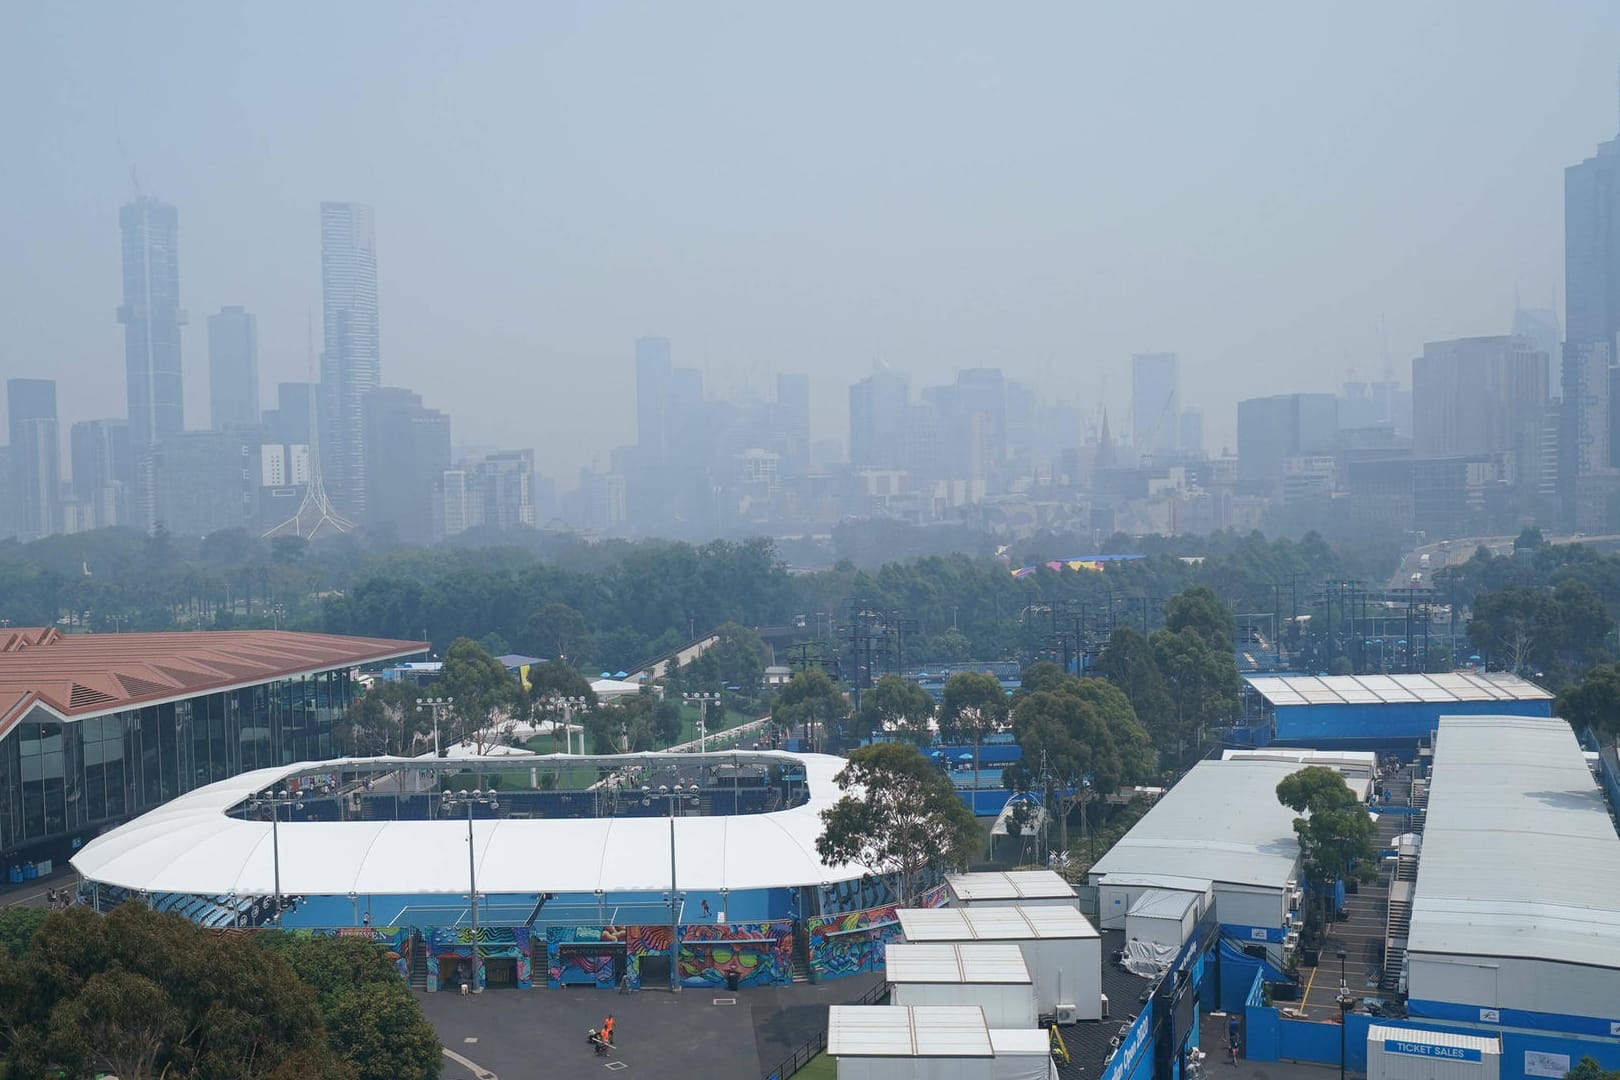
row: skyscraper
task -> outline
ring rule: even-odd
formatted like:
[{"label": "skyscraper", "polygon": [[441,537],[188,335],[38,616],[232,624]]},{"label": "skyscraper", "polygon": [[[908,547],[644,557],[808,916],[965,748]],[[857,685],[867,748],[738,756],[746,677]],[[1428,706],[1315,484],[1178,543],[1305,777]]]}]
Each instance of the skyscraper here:
[{"label": "skyscraper", "polygon": [[368,394],[364,403],[367,499],[368,513],[374,524],[394,526],[401,541],[426,544],[434,539],[435,484],[450,465],[450,418],[439,410],[424,408],[421,397],[408,389],[385,387]]},{"label": "skyscraper", "polygon": [[1566,341],[1577,344],[1602,343],[1612,348],[1620,331],[1620,137],[1600,144],[1594,156],[1565,170]]},{"label": "skyscraper", "polygon": [[905,467],[906,428],[909,403],[909,380],[879,363],[871,376],[852,385],[849,392],[850,464],[857,468],[897,469]]},{"label": "skyscraper", "polygon": [[776,376],[775,429],[781,440],[780,451],[783,470],[789,476],[799,475],[807,469],[810,456],[810,393],[808,375],[783,373]]},{"label": "skyscraper", "polygon": [[10,446],[10,487],[12,503],[8,516],[17,535],[25,541],[39,539],[60,531],[59,516],[60,482],[59,435],[56,404],[56,384],[54,380],[17,378],[7,380],[7,405]]},{"label": "skyscraper", "polygon": [[1337,399],[1331,394],[1303,393],[1244,400],[1239,402],[1237,428],[1238,460],[1238,489],[1244,493],[1276,497],[1281,496],[1288,458],[1327,455],[1333,452],[1337,436]]},{"label": "skyscraper", "polygon": [[1163,455],[1173,453],[1177,446],[1180,418],[1179,377],[1179,359],[1176,353],[1136,354],[1132,359],[1132,396],[1133,442],[1140,455]]},{"label": "skyscraper", "polygon": [[73,495],[96,528],[126,523],[128,514],[127,495],[133,474],[128,421],[120,419],[100,419],[73,423],[70,433],[70,446]]},{"label": "skyscraper", "polygon": [[323,319],[323,349],[321,364],[320,466],[331,501],[340,512],[357,517],[367,512],[367,498],[364,402],[367,395],[380,386],[379,322],[374,217],[372,207],[356,203],[326,202],[321,204]]},{"label": "skyscraper", "polygon": [[635,343],[637,422],[637,445],[648,462],[661,462],[666,449],[668,401],[672,376],[670,342],[665,338],[641,337]]},{"label": "skyscraper", "polygon": [[209,355],[211,425],[214,430],[251,426],[260,423],[259,409],[256,319],[241,306],[223,308],[207,320]]},{"label": "skyscraper", "polygon": [[186,314],[179,306],[178,214],[173,206],[144,196],[121,208],[123,302],[116,315],[124,327],[128,410],[132,446],[147,446],[184,430],[180,328],[186,324]]},{"label": "skyscraper", "polygon": [[1539,480],[1543,426],[1546,416],[1549,357],[1526,339],[1508,336],[1459,339],[1425,344],[1423,355],[1413,361],[1414,438],[1413,457],[1423,459],[1512,454],[1514,486],[1531,491]]}]

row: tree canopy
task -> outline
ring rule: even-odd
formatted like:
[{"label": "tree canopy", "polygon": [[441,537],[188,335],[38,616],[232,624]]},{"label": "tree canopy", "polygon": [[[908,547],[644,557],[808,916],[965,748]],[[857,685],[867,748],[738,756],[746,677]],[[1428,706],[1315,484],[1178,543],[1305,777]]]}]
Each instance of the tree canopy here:
[{"label": "tree canopy", "polygon": [[860,714],[857,718],[858,732],[863,738],[885,733],[912,743],[922,749],[928,747],[934,738],[931,723],[935,710],[933,699],[917,684],[894,675],[886,675],[870,690],[862,695]]},{"label": "tree canopy", "polygon": [[903,904],[912,902],[920,873],[932,863],[951,870],[965,868],[980,849],[980,832],[976,819],[956,792],[949,778],[914,746],[904,742],[880,742],[856,749],[835,779],[844,793],[832,807],[822,811],[823,832],[817,843],[818,854],[829,864],[859,863],[894,877],[896,895]]},{"label": "tree canopy", "polygon": [[1354,872],[1366,873],[1374,870],[1376,825],[1337,769],[1321,766],[1308,766],[1291,774],[1279,783],[1276,790],[1278,801],[1303,816],[1295,818],[1294,829],[1300,843],[1302,865],[1307,876],[1319,889]]},{"label": "tree canopy", "polygon": [[850,713],[849,704],[843,693],[827,674],[819,668],[808,668],[795,674],[783,687],[772,709],[773,723],[788,729],[804,725],[813,744],[818,745],[817,730],[829,735],[847,719]]},{"label": "tree canopy", "polygon": [[974,746],[974,769],[978,771],[980,746],[984,738],[1005,728],[1009,713],[1008,697],[995,675],[970,671],[953,673],[946,681],[938,721],[942,740],[969,742]]}]

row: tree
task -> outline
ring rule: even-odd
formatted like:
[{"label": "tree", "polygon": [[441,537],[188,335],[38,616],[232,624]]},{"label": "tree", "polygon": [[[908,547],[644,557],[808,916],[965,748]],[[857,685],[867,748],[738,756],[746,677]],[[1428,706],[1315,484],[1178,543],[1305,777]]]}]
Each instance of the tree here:
[{"label": "tree", "polygon": [[413,755],[419,736],[432,731],[432,715],[416,706],[415,702],[421,692],[416,686],[402,682],[377,680],[356,702],[334,733],[347,753],[369,756],[408,756]]},{"label": "tree", "polygon": [[19,906],[0,907],[0,952],[15,958],[23,956],[31,939],[46,919],[47,913],[44,909]]},{"label": "tree", "polygon": [[1338,771],[1325,766],[1309,766],[1292,773],[1276,786],[1278,801],[1302,816],[1294,820],[1294,830],[1299,840],[1304,871],[1325,903],[1328,886],[1353,871],[1363,877],[1376,873],[1374,841],[1377,835],[1377,826]]},{"label": "tree", "polygon": [[1620,735],[1620,664],[1609,663],[1599,665],[1588,671],[1582,681],[1561,694],[1557,701],[1557,714],[1566,719],[1578,733],[1589,728],[1599,735],[1612,740]]},{"label": "tree", "polygon": [[1161,754],[1176,753],[1178,767],[1185,765],[1185,750],[1190,747],[1195,753],[1202,747],[1204,730],[1222,723],[1236,715],[1240,706],[1241,687],[1233,652],[1212,648],[1190,624],[1175,633],[1167,629],[1156,632],[1151,640],[1154,657],[1169,695],[1172,710],[1154,732]]},{"label": "tree", "polygon": [[912,743],[923,750],[934,740],[930,724],[935,710],[932,698],[917,684],[892,674],[883,676],[873,688],[862,696],[859,728],[864,737],[885,733]]},{"label": "tree", "polygon": [[828,865],[858,864],[892,876],[899,904],[911,904],[920,873],[933,862],[949,869],[963,869],[980,849],[980,831],[976,820],[944,773],[909,743],[883,742],[857,748],[835,778],[843,794],[832,807],[822,811],[823,832],[816,844],[819,855]]},{"label": "tree", "polygon": [[841,690],[823,670],[811,667],[796,673],[782,689],[772,709],[772,722],[790,731],[800,725],[805,727],[812,751],[818,744],[817,730],[827,731],[843,724],[849,715],[849,705]]},{"label": "tree", "polygon": [[453,712],[460,722],[460,739],[470,742],[483,742],[483,733],[498,721],[497,712],[510,712],[517,702],[518,682],[500,662],[492,657],[476,642],[467,638],[457,638],[446,652],[437,689],[454,699]]},{"label": "tree", "polygon": [[1129,700],[1139,721],[1163,744],[1173,744],[1173,738],[1167,739],[1163,734],[1173,720],[1175,707],[1150,641],[1133,627],[1117,627],[1097,659],[1096,671],[1122,691]]},{"label": "tree", "polygon": [[981,741],[985,737],[1006,727],[1009,707],[1006,694],[995,675],[977,672],[958,672],[947,679],[944,689],[939,723],[942,739],[957,739],[970,740],[974,748],[974,772],[979,772]]},{"label": "tree", "polygon": [[592,650],[591,634],[584,617],[580,612],[564,603],[549,602],[529,619],[526,640],[533,644],[537,652],[543,655],[549,653],[551,658],[559,662],[565,662],[570,658],[577,660]]},{"label": "tree", "polygon": [[1521,551],[1533,551],[1544,546],[1545,542],[1541,529],[1533,524],[1524,528],[1513,543],[1513,549],[1516,554]]},{"label": "tree", "polygon": [[758,633],[733,621],[727,621],[715,630],[716,641],[704,652],[704,658],[712,658],[716,665],[720,683],[726,687],[737,687],[736,692],[749,699],[757,698],[763,686],[769,651]]},{"label": "tree", "polygon": [[1165,626],[1170,633],[1177,634],[1190,629],[1212,650],[1231,652],[1233,643],[1234,625],[1231,610],[1208,585],[1195,585],[1171,597],[1165,608]]},{"label": "tree", "polygon": [[1564,1080],[1620,1080],[1620,1070],[1606,1070],[1601,1063],[1589,1055],[1583,1055],[1579,1062],[1565,1074]]}]

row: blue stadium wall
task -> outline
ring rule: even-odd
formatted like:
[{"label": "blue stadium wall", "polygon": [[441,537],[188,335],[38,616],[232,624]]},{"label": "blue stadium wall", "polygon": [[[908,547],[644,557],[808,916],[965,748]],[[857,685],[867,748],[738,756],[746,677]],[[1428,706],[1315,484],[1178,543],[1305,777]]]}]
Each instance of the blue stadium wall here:
[{"label": "blue stadium wall", "polygon": [[1272,744],[1372,749],[1412,745],[1436,731],[1440,716],[1492,715],[1497,716],[1551,717],[1551,700],[1433,703],[1397,703],[1393,704],[1276,706]]}]

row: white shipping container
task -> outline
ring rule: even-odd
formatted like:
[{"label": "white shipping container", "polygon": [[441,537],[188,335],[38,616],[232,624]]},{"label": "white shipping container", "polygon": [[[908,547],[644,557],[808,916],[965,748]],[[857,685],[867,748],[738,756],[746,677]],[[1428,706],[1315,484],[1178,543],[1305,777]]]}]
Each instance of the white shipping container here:
[{"label": "white shipping container", "polygon": [[1078,892],[1061,875],[1049,870],[982,872],[947,875],[947,884],[951,906],[1055,906],[1078,907]]},{"label": "white shipping container", "polygon": [[1093,1020],[1101,1018],[1101,942],[1098,933],[1079,911],[1064,907],[977,907],[971,908],[901,909],[896,913],[906,942],[1000,942],[1018,944],[1035,986],[1038,1012],[1052,1014],[1072,1007],[1076,1020]]},{"label": "white shipping container", "polygon": [[994,1080],[994,1050],[980,1010],[971,1008],[914,1008],[892,1006],[832,1006],[829,1011],[828,1054],[836,1059],[839,1080]]},{"label": "white shipping container", "polygon": [[1059,1076],[1056,1064],[1052,1059],[1049,1033],[1041,1029],[999,1030],[992,1029],[989,1033],[995,1055],[993,1076],[995,1080],[1058,1080]]},{"label": "white shipping container", "polygon": [[1500,1043],[1497,1037],[1474,1036],[1373,1024],[1367,1031],[1367,1080],[1500,1080]]},{"label": "white shipping container", "polygon": [[1197,922],[1197,908],[1198,894],[1183,891],[1161,890],[1149,890],[1138,897],[1127,915],[1125,929],[1127,940],[1138,940],[1155,943],[1177,949],[1189,939]]},{"label": "white shipping container", "polygon": [[896,1005],[959,1005],[980,1007],[990,1028],[1034,1028],[1038,1018],[1034,984],[1019,948],[1015,944],[891,943],[886,947],[885,966],[891,989],[891,1002]]}]

